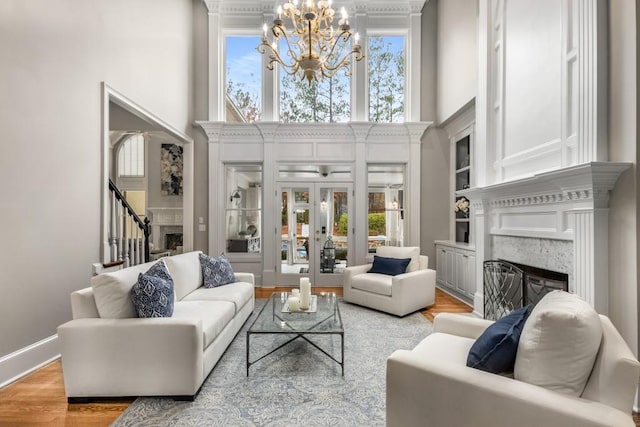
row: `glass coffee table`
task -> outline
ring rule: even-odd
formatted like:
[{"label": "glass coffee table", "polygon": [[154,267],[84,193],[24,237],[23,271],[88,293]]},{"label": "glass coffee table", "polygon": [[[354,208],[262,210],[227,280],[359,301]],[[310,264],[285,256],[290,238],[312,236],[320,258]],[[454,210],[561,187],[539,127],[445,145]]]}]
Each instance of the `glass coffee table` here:
[{"label": "glass coffee table", "polygon": [[[312,296],[317,302],[311,306],[316,310],[312,312],[301,311],[297,312],[288,312],[284,310],[289,294],[278,292],[271,296],[247,331],[246,359],[247,375],[248,377],[250,366],[298,339],[303,339],[331,359],[340,365],[344,377],[344,329],[335,293],[322,293]],[[255,334],[279,334],[292,335],[290,339],[267,353],[251,361],[250,356],[250,337]],[[309,339],[311,335],[340,335],[341,341],[341,356],[340,360]]]}]

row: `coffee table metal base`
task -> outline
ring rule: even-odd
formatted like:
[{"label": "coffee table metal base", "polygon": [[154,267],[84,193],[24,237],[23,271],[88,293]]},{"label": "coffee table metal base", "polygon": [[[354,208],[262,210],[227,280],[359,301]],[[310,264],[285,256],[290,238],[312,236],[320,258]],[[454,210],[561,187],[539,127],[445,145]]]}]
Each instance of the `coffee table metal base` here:
[{"label": "coffee table metal base", "polygon": [[[246,375],[249,376],[249,372],[250,366],[265,358],[299,338],[304,340],[313,346],[332,360],[341,366],[342,376],[344,376],[344,333],[329,333],[325,332],[319,333],[310,332],[306,333],[290,332],[295,335],[295,336],[267,353],[252,361],[250,361],[250,336],[253,334],[269,334],[269,332],[247,332],[246,353]],[[306,337],[307,334],[318,335],[340,335],[341,341],[341,359],[339,360]]]}]

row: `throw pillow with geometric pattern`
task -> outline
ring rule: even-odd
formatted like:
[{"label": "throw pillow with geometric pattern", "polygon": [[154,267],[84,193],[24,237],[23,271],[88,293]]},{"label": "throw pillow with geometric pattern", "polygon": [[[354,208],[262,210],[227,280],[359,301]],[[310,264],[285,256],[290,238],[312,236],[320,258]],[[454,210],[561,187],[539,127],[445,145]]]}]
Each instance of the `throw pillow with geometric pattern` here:
[{"label": "throw pillow with geometric pattern", "polygon": [[137,313],[140,318],[158,317],[171,317],[174,309],[174,287],[173,280],[169,274],[162,260],[155,264],[145,273],[140,273],[137,281],[131,289],[131,298]]},{"label": "throw pillow with geometric pattern", "polygon": [[200,253],[199,257],[203,276],[204,286],[206,288],[211,288],[220,286],[235,282],[235,276],[228,260],[222,253],[217,259]]}]

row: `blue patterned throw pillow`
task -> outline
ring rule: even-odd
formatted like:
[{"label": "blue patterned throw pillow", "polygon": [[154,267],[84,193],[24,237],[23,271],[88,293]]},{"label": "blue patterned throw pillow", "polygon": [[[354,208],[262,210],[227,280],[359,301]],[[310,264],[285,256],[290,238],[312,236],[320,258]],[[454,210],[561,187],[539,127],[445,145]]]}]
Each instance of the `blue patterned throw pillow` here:
[{"label": "blue patterned throw pillow", "polygon": [[174,286],[173,281],[163,261],[159,261],[150,268],[147,272],[139,274],[138,280],[131,290],[131,298],[137,313],[140,318],[158,317],[171,317],[174,309]]},{"label": "blue patterned throw pillow", "polygon": [[231,265],[223,253],[219,258],[214,258],[203,254],[199,255],[205,288],[212,288],[236,282],[235,277]]}]

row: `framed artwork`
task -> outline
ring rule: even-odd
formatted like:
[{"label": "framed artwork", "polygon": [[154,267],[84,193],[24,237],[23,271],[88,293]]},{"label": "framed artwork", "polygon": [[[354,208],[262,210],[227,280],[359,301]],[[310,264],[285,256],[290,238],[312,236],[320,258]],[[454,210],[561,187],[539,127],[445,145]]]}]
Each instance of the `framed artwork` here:
[{"label": "framed artwork", "polygon": [[179,196],[183,195],[183,147],[175,144],[162,144],[161,149],[161,194],[164,196]]}]

